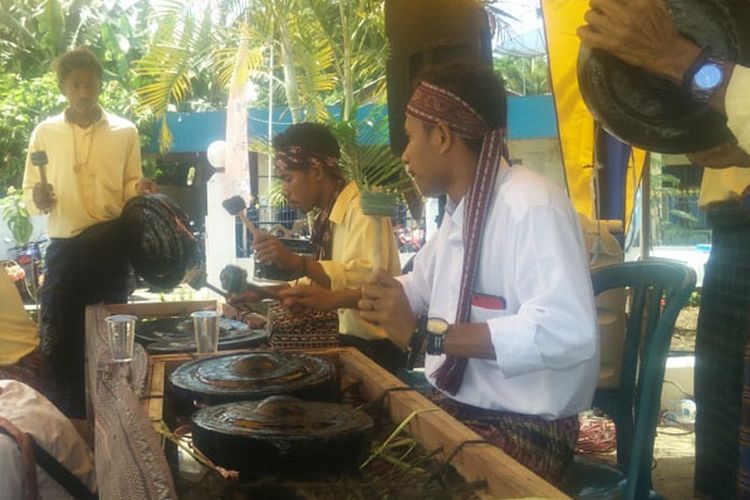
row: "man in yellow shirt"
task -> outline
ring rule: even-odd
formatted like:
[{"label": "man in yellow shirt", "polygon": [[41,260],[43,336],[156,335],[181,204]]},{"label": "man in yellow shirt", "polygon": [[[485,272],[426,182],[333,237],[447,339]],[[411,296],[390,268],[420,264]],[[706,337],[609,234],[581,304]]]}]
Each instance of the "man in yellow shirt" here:
[{"label": "man in yellow shirt", "polygon": [[[308,278],[316,287],[303,286],[290,289],[315,293],[314,308],[320,310],[333,310],[339,307],[327,300],[332,296],[323,291],[357,294],[373,268],[382,267],[392,275],[400,274],[400,263],[390,220],[386,217],[369,216],[362,212],[360,194],[355,182],[347,182],[339,167],[340,149],[337,141],[328,128],[321,124],[301,123],[292,126],[274,138],[273,145],[276,152],[276,171],[281,180],[283,194],[290,204],[305,213],[317,210],[311,240],[316,252],[315,260],[308,260],[291,252],[277,239],[268,234],[252,243],[260,261],[271,261],[283,270],[294,271]],[[382,329],[361,320],[357,310],[339,308],[338,312],[339,321],[340,343],[356,347],[388,369],[394,371],[404,357],[401,352],[389,339]]]},{"label": "man in yellow shirt", "polygon": [[[46,119],[35,128],[31,136],[23,183],[27,205],[49,214],[47,232],[51,240],[45,258],[45,280],[41,295],[41,348],[48,358],[52,400],[68,417],[85,417],[84,360],[84,309],[87,304],[99,302],[124,302],[127,298],[126,284],[128,268],[117,220],[125,203],[134,196],[150,192],[156,187],[142,176],[138,131],[131,122],[104,111],[98,104],[103,67],[88,49],[81,47],[64,54],[55,62],[59,88],[69,105],[63,113]],[[38,167],[32,161],[32,154],[44,152],[48,160],[45,182]]]},{"label": "man in yellow shirt", "polygon": [[708,47],[702,48],[676,30],[663,0],[591,0],[591,9],[586,15],[587,24],[579,29],[578,33],[583,43],[593,48],[607,50],[627,63],[668,79],[727,118],[727,124],[735,139],[709,151],[687,154],[693,163],[704,167],[699,205],[705,210],[712,229],[712,247],[703,282],[696,343],[695,394],[697,405],[695,495],[702,498],[750,497],[750,389],[750,341],[748,336],[750,311],[750,167],[750,68],[735,61],[721,59]]}]

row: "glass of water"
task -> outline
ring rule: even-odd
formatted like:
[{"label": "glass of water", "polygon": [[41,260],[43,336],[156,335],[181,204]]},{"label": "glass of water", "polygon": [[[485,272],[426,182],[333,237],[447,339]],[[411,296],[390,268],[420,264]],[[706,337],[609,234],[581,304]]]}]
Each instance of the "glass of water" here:
[{"label": "glass of water", "polygon": [[219,329],[219,314],[215,311],[196,311],[191,314],[193,321],[195,335],[195,339],[198,353],[216,353],[218,349]]},{"label": "glass of water", "polygon": [[108,327],[112,360],[116,362],[127,362],[132,361],[134,344],[135,324],[137,317],[132,315],[113,315],[104,319]]}]

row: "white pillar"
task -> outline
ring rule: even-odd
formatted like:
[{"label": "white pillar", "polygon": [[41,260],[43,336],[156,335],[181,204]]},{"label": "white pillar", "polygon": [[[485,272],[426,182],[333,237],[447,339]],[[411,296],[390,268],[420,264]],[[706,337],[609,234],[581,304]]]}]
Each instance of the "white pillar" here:
[{"label": "white pillar", "polygon": [[220,286],[219,274],[225,265],[236,263],[236,242],[235,217],[231,216],[222,206],[222,201],[227,198],[224,184],[227,180],[224,173],[216,172],[206,184],[207,192],[207,214],[205,224],[206,232],[205,236],[206,246],[206,268],[208,281],[215,286]]}]

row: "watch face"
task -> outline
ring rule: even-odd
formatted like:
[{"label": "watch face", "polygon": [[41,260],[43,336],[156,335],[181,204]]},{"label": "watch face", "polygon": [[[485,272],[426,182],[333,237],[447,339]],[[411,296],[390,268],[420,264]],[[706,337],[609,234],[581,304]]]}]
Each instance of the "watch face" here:
[{"label": "watch face", "polygon": [[715,89],[720,86],[723,80],[723,68],[720,64],[713,62],[708,62],[701,66],[695,74],[693,80],[696,88],[703,91],[710,91]]},{"label": "watch face", "polygon": [[449,324],[445,320],[438,318],[428,318],[426,325],[426,328],[429,333],[438,335],[443,334],[448,330]]}]

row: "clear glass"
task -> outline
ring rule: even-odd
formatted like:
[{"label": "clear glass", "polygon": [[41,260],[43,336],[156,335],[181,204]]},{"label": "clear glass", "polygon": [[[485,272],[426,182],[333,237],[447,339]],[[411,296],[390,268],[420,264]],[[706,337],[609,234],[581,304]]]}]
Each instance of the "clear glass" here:
[{"label": "clear glass", "polygon": [[112,360],[116,362],[128,362],[132,360],[133,354],[136,316],[130,315],[116,315],[105,318],[109,333],[110,348]]},{"label": "clear glass", "polygon": [[219,314],[215,311],[196,311],[191,314],[193,321],[195,335],[195,339],[198,353],[214,353],[218,351],[219,328]]}]

